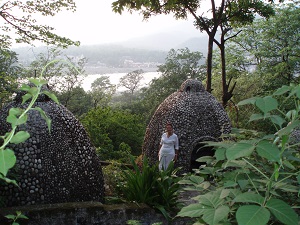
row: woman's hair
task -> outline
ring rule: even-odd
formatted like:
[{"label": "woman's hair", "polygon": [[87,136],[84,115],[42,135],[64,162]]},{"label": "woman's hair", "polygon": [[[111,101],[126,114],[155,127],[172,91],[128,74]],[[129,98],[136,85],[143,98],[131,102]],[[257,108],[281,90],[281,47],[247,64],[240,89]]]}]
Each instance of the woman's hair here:
[{"label": "woman's hair", "polygon": [[167,122],[165,126],[165,127],[170,126],[173,128],[173,125],[171,123]]}]

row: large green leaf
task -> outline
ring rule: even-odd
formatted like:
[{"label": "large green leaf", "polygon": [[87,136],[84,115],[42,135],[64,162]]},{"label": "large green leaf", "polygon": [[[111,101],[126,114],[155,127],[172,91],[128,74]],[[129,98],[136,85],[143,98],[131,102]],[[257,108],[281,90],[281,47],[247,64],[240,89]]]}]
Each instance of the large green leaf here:
[{"label": "large green leaf", "polygon": [[9,110],[9,114],[6,120],[6,121],[12,125],[12,127],[14,127],[18,125],[19,124],[25,123],[27,119],[27,117],[23,117],[23,119],[21,118],[19,122],[19,119],[16,117],[22,114],[23,110],[24,109],[16,108],[12,108]]},{"label": "large green leaf", "polygon": [[201,157],[195,160],[198,162],[204,162],[208,164],[214,160],[214,157],[210,156],[205,156]]},{"label": "large green leaf", "polygon": [[260,156],[269,160],[269,161],[278,162],[280,161],[280,151],[276,145],[268,142],[267,140],[263,140],[259,142],[256,147],[257,152]]},{"label": "large green leaf", "polygon": [[223,205],[215,209],[207,209],[205,210],[202,218],[206,223],[210,225],[219,224],[219,222],[226,218],[228,215],[230,211],[229,207],[225,205]]},{"label": "large green leaf", "polygon": [[298,225],[298,216],[294,210],[286,203],[283,201],[279,199],[270,199],[266,204],[266,206],[277,219],[281,222],[288,225]]},{"label": "large green leaf", "polygon": [[239,106],[249,104],[255,104],[256,100],[258,97],[251,97],[253,98],[246,99],[242,101],[240,101],[237,105]]},{"label": "large green leaf", "polygon": [[267,224],[270,218],[270,213],[266,208],[256,205],[246,205],[238,208],[236,215],[236,218],[239,225],[263,225]]},{"label": "large green leaf", "polygon": [[54,96],[56,95],[48,91],[43,91],[42,93],[46,94],[48,97],[52,99],[55,103],[59,104],[59,102],[56,96]]},{"label": "large green leaf", "polygon": [[219,160],[217,161],[221,160],[225,160],[225,155],[226,149],[224,148],[218,148],[219,149],[216,149],[215,154],[216,160]]},{"label": "large green leaf", "polygon": [[232,160],[239,158],[244,157],[251,155],[251,154],[255,148],[256,147],[251,144],[247,143],[236,143],[230,147],[226,150],[226,155],[227,159]]},{"label": "large green leaf", "polygon": [[225,189],[224,190],[220,190],[207,193],[204,195],[200,195],[194,198],[194,199],[198,200],[201,204],[212,208],[216,208],[223,204],[224,202],[224,198],[229,195],[230,191]]},{"label": "large green leaf", "polygon": [[46,122],[48,129],[49,133],[51,130],[51,122],[52,122],[51,120],[47,115],[44,110],[43,110],[39,107],[34,107],[36,108],[32,108],[32,110],[37,110],[40,114],[41,116]]},{"label": "large green leaf", "polygon": [[6,150],[0,150],[0,173],[2,173],[5,177],[7,174],[8,170],[14,166],[16,162],[16,157],[13,150],[8,149],[4,149]]},{"label": "large green leaf", "polygon": [[290,93],[288,97],[288,98],[294,95],[296,95],[299,99],[300,97],[300,86],[299,85],[294,87],[293,88]]},{"label": "large green leaf", "polygon": [[27,101],[32,98],[32,95],[28,93],[22,96],[22,104],[23,104]]},{"label": "large green leaf", "polygon": [[271,110],[277,109],[278,105],[278,104],[277,100],[270,96],[267,96],[263,98],[257,98],[256,102],[255,103],[258,108],[265,114],[268,112],[273,111]]},{"label": "large green leaf", "polygon": [[280,137],[284,135],[288,135],[292,132],[294,128],[298,127],[300,125],[300,121],[298,120],[296,120],[290,123],[285,127],[277,132],[277,135]]},{"label": "large green leaf", "polygon": [[286,121],[281,117],[277,115],[270,115],[270,118],[273,123],[276,124],[281,128],[282,128],[282,126]]},{"label": "large green leaf", "polygon": [[18,132],[14,135],[10,141],[10,142],[14,144],[18,144],[27,140],[30,136],[30,134],[28,132],[24,131],[20,131]]},{"label": "large green leaf", "polygon": [[250,117],[249,122],[255,121],[258,120],[265,119],[265,115],[258,113],[260,114],[252,114]]},{"label": "large green leaf", "polygon": [[198,184],[202,183],[204,180],[204,178],[200,176],[191,175],[189,178],[193,183]]},{"label": "large green leaf", "polygon": [[[232,160],[228,161],[222,164],[224,165],[221,166],[228,167],[235,167],[246,168],[244,167],[248,164],[244,161],[242,160]],[[244,171],[245,173],[245,170]]]},{"label": "large green leaf", "polygon": [[260,205],[263,205],[264,199],[261,195],[253,193],[247,192],[246,193],[242,193],[236,196],[233,201],[235,202],[248,203],[256,203]]},{"label": "large green leaf", "polygon": [[194,218],[201,217],[205,211],[205,209],[208,207],[201,205],[203,204],[196,203],[198,204],[191,204],[187,206],[183,207],[177,215],[179,217],[189,217]]},{"label": "large green leaf", "polygon": [[292,87],[290,86],[283,85],[282,87],[276,90],[273,94],[274,95],[282,95],[286,93],[292,89]]}]

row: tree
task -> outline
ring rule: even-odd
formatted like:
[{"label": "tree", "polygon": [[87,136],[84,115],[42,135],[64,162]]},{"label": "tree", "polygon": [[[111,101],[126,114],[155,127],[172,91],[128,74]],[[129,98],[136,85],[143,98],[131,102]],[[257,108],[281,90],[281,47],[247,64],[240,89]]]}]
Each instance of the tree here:
[{"label": "tree", "polygon": [[158,68],[158,72],[161,72],[161,76],[158,78],[152,80],[148,88],[142,88],[143,96],[143,107],[145,107],[148,119],[150,118],[154,111],[162,101],[175,91],[177,91],[183,82],[188,79],[195,79],[204,80],[205,76],[201,62],[203,57],[202,53],[198,52],[192,52],[187,48],[176,50],[172,49],[169,51],[164,64],[160,65]]},{"label": "tree", "polygon": [[[154,1],[150,0],[140,0],[136,1],[130,0],[119,0],[112,3],[113,12],[114,11],[121,14],[126,7],[131,13],[133,10],[140,11],[143,15],[145,20],[154,15],[161,14],[168,14],[173,13],[176,19],[186,19],[189,13],[193,16],[195,20],[194,25],[195,23],[196,28],[207,33],[209,37],[208,44],[206,84],[206,90],[210,92],[212,91],[211,83],[212,77],[212,65],[213,43],[217,44],[221,51],[221,56],[223,68],[222,70],[223,104],[225,106],[228,100],[232,97],[232,93],[235,85],[229,91],[230,80],[228,84],[226,80],[225,53],[225,36],[231,29],[232,25],[237,26],[241,24],[250,23],[254,20],[256,12],[263,16],[268,16],[273,13],[272,8],[262,0],[257,1],[251,0],[242,1],[228,0],[221,0],[219,7],[216,6],[216,2],[213,0],[211,2],[211,13],[210,17],[206,16],[208,14],[198,13],[201,8],[200,1],[196,0],[183,1],[183,0]],[[219,42],[215,37],[219,27],[221,30],[221,39]]]},{"label": "tree", "polygon": [[143,141],[144,134],[146,127],[145,123],[141,116],[129,113],[128,111],[113,109],[109,107],[101,108],[103,107],[97,107],[97,108],[90,110],[81,120],[90,137],[93,144],[97,147],[109,152],[116,151],[125,144],[131,147],[132,154],[137,155],[141,154],[141,149]]},{"label": "tree", "polygon": [[222,97],[222,101],[224,108],[233,95],[233,91],[235,87],[236,83],[229,89],[231,81],[230,77],[228,83],[227,82],[226,59],[225,54],[225,42],[230,39],[238,35],[241,31],[236,32],[230,35],[230,31],[232,31],[233,27],[238,27],[253,23],[256,14],[268,18],[275,13],[272,6],[263,2],[265,1],[255,1],[251,0],[247,1],[233,1],[227,1],[222,15],[222,19],[219,25],[221,32],[220,38],[219,42],[215,37],[213,42],[216,43],[220,50],[221,61],[222,67],[222,91],[223,89]]},{"label": "tree", "polygon": [[[268,19],[260,18],[256,19],[252,24],[244,27],[239,35],[226,42],[226,68],[228,77],[236,80],[239,84],[235,89],[235,94],[228,105],[228,113],[234,125],[246,128],[266,131],[270,132],[271,124],[253,123],[250,124],[244,119],[255,113],[253,106],[249,105],[241,108],[233,104],[253,96],[266,94],[284,84],[288,85],[291,83],[299,83],[299,46],[297,42],[300,31],[300,27],[297,21],[300,11],[294,4],[287,4],[276,9],[276,14]],[[220,99],[221,95],[220,79],[215,77],[212,82],[217,88],[213,90],[214,95]],[[215,63],[213,69],[214,73],[221,73],[221,63]],[[221,62],[219,54],[217,55],[213,62]],[[293,102],[288,101],[284,103],[288,109]],[[236,32],[241,29],[235,29],[234,32]]]},{"label": "tree", "polygon": [[136,70],[134,71],[133,71],[120,78],[119,85],[120,87],[124,87],[127,89],[128,89],[130,96],[130,104],[131,102],[135,91],[140,87],[142,79],[143,79],[143,75],[144,71],[142,70]]},{"label": "tree", "polygon": [[239,37],[232,39],[232,43],[237,47],[244,52],[249,61],[248,66],[248,70],[251,70],[263,77],[265,91],[270,91],[280,87],[283,84],[289,85],[291,83],[299,83],[300,61],[300,52],[299,41],[300,27],[298,21],[300,14],[300,9],[293,3],[281,6],[276,9],[276,14],[267,20],[263,19],[258,19],[250,26],[245,27]]},{"label": "tree", "polygon": [[102,76],[98,78],[91,84],[91,89],[93,89],[89,92],[92,97],[93,101],[93,107],[96,108],[99,106],[103,106],[104,107],[108,106],[113,94],[116,92],[116,86],[110,83],[110,81],[109,76]]},{"label": "tree", "polygon": [[120,78],[119,85],[120,87],[124,87],[128,89],[131,94],[133,94],[135,90],[136,90],[140,87],[141,83],[142,78],[143,80],[143,75],[144,71],[142,70],[137,70],[133,71]]},{"label": "tree", "polygon": [[[45,49],[48,51],[39,53],[36,60],[32,62],[26,72],[28,77],[34,77],[38,74],[43,70],[44,70],[44,79],[48,81],[48,84],[52,90],[61,93],[66,92],[70,92],[72,89],[81,85],[85,75],[84,67],[87,61],[87,59],[83,57],[79,58],[64,56],[62,50],[54,47]],[[44,69],[46,64],[50,64],[49,65]],[[68,101],[66,97],[66,105]]]},{"label": "tree", "polygon": [[65,106],[78,118],[89,111],[92,107],[92,97],[90,94],[86,93],[82,87],[77,86],[70,90],[66,92],[58,93],[57,96],[59,102]]},{"label": "tree", "polygon": [[17,82],[17,78],[21,78],[21,72],[22,68],[21,67],[17,65],[17,60],[18,61],[16,53],[12,51],[3,49],[0,49],[0,107],[11,97],[13,93],[16,89],[18,85]]},{"label": "tree", "polygon": [[[27,1],[17,0],[15,1],[4,1],[0,6],[0,16],[3,20],[1,28],[2,31],[0,35],[0,48],[7,48],[11,46],[13,40],[18,43],[24,43],[31,44],[35,41],[40,41],[48,45],[57,45],[62,47],[66,47],[70,45],[79,45],[79,42],[75,42],[67,38],[57,35],[53,33],[54,28],[46,25],[42,25],[37,23],[38,20],[34,17],[35,15],[50,16],[54,16],[63,9],[72,11],[76,11],[76,6],[73,0],[64,0],[42,1],[32,1],[34,0]],[[10,31],[14,31],[14,39],[12,34],[10,37]]]}]

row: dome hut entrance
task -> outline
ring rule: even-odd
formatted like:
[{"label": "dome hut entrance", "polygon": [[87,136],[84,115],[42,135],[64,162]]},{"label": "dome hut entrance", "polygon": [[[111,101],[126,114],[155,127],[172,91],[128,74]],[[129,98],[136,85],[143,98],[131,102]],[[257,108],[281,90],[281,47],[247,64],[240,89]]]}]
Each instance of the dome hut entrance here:
[{"label": "dome hut entrance", "polygon": [[195,143],[191,154],[190,167],[190,172],[192,172],[194,168],[195,169],[199,169],[200,166],[205,165],[205,162],[198,162],[197,159],[204,156],[213,156],[214,154],[214,152],[213,147],[207,146],[206,147],[204,141],[218,141],[214,138],[210,137],[204,137],[206,138],[202,138]]}]

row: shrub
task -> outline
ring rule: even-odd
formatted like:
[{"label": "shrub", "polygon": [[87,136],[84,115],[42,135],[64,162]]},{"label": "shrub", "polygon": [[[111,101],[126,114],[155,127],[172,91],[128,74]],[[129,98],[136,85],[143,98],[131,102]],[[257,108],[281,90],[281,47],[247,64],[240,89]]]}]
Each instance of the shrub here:
[{"label": "shrub", "polygon": [[115,161],[110,161],[110,164],[102,167],[103,177],[104,175],[105,190],[105,194],[106,196],[117,197],[120,195],[120,191],[119,184],[124,182],[124,179],[122,175],[121,176],[122,172],[123,169],[121,164]]},{"label": "shrub", "polygon": [[178,203],[178,193],[180,189],[180,185],[178,183],[180,178],[175,175],[180,168],[174,169],[174,165],[172,162],[166,171],[158,171],[158,165],[149,165],[148,160],[144,155],[141,169],[136,162],[132,159],[132,163],[133,169],[127,169],[121,172],[124,177],[124,182],[121,186],[122,191],[124,198],[128,201],[134,201],[140,203],[144,203],[154,207],[162,212],[166,218],[171,218],[169,212],[177,207]]},{"label": "shrub", "polygon": [[[295,144],[290,137],[291,132],[299,127],[300,123],[299,117],[300,105],[300,86],[289,86],[284,86],[276,91],[271,96],[261,97],[256,97],[240,102],[239,105],[248,104],[254,104],[261,112],[251,116],[250,120],[253,121],[264,119],[269,119],[278,131],[274,134],[253,136],[247,140],[240,139],[238,133],[234,134],[236,141],[225,141],[217,143],[213,142],[206,142],[206,145],[215,147],[215,153],[213,157],[203,157],[197,160],[208,164],[200,168],[197,172],[181,182],[181,184],[189,185],[188,190],[198,190],[201,194],[194,198],[198,203],[192,204],[182,208],[177,216],[184,216],[195,218],[199,223],[212,224],[236,224],[261,225],[271,223],[279,223],[293,225],[297,225],[299,221],[299,217],[294,210],[299,209],[299,187],[300,181],[298,143]],[[295,108],[285,113],[281,110],[276,97],[294,98]]]}]

